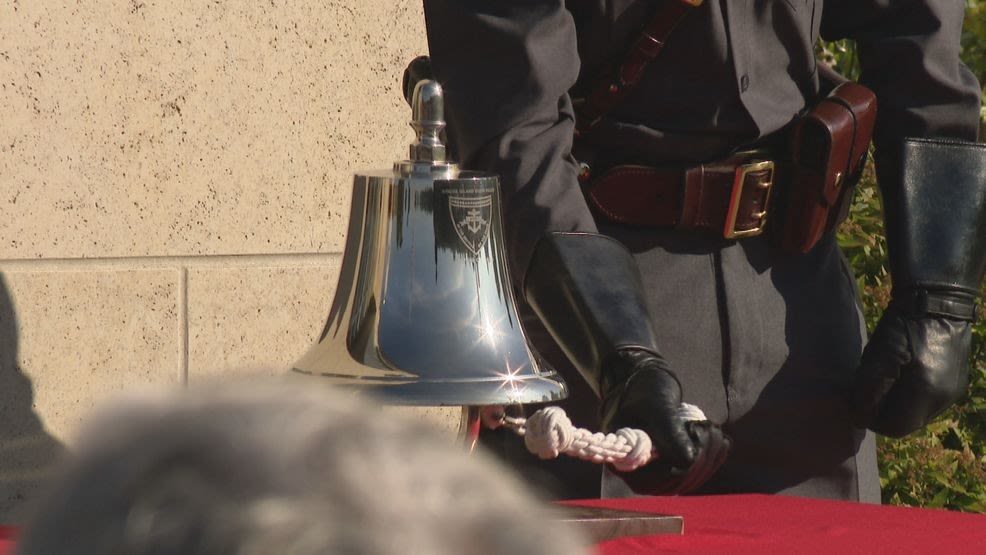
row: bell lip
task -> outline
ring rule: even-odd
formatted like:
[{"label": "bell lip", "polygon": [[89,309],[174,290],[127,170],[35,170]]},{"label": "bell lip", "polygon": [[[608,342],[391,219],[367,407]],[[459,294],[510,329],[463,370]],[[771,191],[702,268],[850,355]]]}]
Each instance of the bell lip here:
[{"label": "bell lip", "polygon": [[568,397],[568,386],[558,373],[554,371],[524,376],[506,380],[490,378],[467,378],[459,380],[421,380],[396,378],[392,380],[370,379],[349,375],[316,374],[294,367],[290,370],[293,375],[324,379],[330,385],[343,389],[351,389],[374,396],[387,404],[413,406],[478,406],[545,403],[558,401]]}]

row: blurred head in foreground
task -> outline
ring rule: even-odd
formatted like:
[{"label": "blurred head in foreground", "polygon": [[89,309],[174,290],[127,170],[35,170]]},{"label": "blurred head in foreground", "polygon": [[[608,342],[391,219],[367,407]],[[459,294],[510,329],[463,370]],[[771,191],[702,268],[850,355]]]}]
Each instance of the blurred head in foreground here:
[{"label": "blurred head in foreground", "polygon": [[544,509],[521,489],[520,484],[485,457],[467,454],[416,424],[362,405],[357,400],[309,384],[226,384],[203,389],[133,395],[93,419],[78,443],[79,449],[20,538],[18,552],[22,555],[57,554],[197,555],[202,554],[257,555],[465,553],[559,554],[580,552],[578,537],[544,515]]}]

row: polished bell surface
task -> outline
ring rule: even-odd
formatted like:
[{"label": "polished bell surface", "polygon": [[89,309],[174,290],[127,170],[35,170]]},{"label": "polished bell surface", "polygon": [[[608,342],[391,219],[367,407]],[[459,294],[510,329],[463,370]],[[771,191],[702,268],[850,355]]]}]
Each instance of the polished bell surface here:
[{"label": "polished bell surface", "polygon": [[410,148],[410,160],[396,163],[392,169],[355,175],[347,239],[339,280],[328,320],[318,343],[294,365],[293,372],[322,378],[339,385],[351,385],[385,396],[388,403],[412,405],[487,405],[549,402],[567,396],[566,384],[529,346],[518,317],[503,246],[498,177],[491,174],[462,171],[445,159],[445,148],[439,137],[444,126],[442,88],[432,80],[417,85],[412,103],[412,124],[418,139]]}]

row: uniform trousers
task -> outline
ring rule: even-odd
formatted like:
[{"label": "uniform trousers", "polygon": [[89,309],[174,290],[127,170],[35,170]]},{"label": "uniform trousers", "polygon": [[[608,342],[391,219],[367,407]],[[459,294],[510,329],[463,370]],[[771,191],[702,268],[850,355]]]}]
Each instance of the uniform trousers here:
[{"label": "uniform trousers", "polygon": [[[754,492],[880,502],[874,434],[855,428],[850,421],[849,404],[852,379],[865,341],[865,327],[851,270],[832,236],[827,236],[807,255],[787,255],[772,249],[766,235],[731,241],[685,232],[600,224],[600,231],[619,240],[632,251],[640,268],[660,350],[682,384],[684,401],[699,406],[712,421],[720,423],[733,442],[729,458],[716,476],[695,494]],[[631,493],[620,479],[595,465],[564,457],[554,461],[537,461],[515,437],[499,432],[482,434],[481,442],[551,497],[574,498],[624,496]],[[576,425],[599,431],[598,399],[529,309],[522,308],[522,317],[534,347],[561,373],[570,386],[571,396],[561,403]]]}]

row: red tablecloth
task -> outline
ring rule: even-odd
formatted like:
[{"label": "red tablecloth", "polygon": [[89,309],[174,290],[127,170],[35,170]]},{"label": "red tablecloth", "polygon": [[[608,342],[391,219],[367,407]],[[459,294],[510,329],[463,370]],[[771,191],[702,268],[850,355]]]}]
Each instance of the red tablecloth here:
[{"label": "red tablecloth", "polygon": [[13,545],[14,529],[12,528],[0,526],[0,555],[7,555],[13,552]]},{"label": "red tablecloth", "polygon": [[680,515],[684,517],[684,534],[622,538],[598,544],[600,555],[624,555],[649,553],[806,554],[846,555],[892,553],[986,554],[986,516],[937,510],[872,505],[835,501],[764,495],[731,495],[727,496],[666,497],[648,497],[613,500],[580,501],[575,503],[631,510]]},{"label": "red tablecloth", "polygon": [[[633,510],[681,515],[685,518],[684,536],[662,535],[616,539],[600,544],[597,551],[601,555],[624,555],[658,553],[791,554],[905,554],[909,553],[986,554],[986,516],[924,509],[916,509],[765,495],[735,495],[730,496],[678,497],[651,497],[627,499],[582,501],[575,503]],[[0,555],[9,555],[13,547],[13,529],[0,527]]]}]

